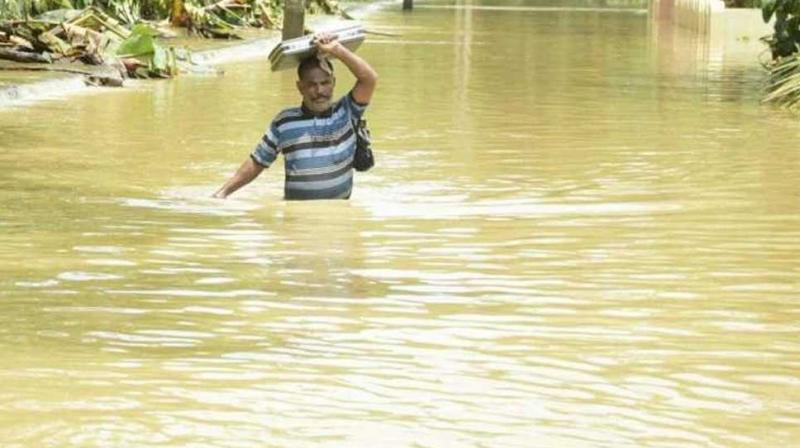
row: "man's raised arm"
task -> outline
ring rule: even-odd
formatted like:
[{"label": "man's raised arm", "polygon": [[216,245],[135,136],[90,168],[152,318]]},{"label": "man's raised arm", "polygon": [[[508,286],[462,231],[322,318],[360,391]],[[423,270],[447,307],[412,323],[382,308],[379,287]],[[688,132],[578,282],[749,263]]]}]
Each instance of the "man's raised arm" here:
[{"label": "man's raised arm", "polygon": [[357,80],[352,92],[354,100],[361,104],[369,104],[377,84],[378,76],[377,72],[362,58],[358,56],[339,42],[329,33],[320,33],[315,36],[314,42],[319,51],[324,55],[328,55],[338,58],[351,72],[355,76]]}]

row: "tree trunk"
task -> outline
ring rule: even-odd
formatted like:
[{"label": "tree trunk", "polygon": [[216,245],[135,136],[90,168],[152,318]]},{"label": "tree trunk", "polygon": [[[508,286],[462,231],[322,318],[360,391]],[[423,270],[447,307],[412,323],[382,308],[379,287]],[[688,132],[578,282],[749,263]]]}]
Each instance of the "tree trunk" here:
[{"label": "tree trunk", "polygon": [[304,17],[305,9],[303,0],[285,0],[283,24],[282,39],[285,40],[303,36],[304,32]]}]

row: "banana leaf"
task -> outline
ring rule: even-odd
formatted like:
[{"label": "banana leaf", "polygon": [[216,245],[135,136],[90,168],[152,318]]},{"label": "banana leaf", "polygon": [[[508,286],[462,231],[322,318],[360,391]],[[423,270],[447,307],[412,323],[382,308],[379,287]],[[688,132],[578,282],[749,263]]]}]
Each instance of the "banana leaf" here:
[{"label": "banana leaf", "polygon": [[176,52],[173,48],[165,49],[156,42],[157,31],[144,24],[138,24],[132,29],[130,37],[121,43],[117,49],[116,56],[121,59],[135,59],[141,62],[142,66],[134,70],[132,75],[138,77],[158,77],[163,78],[175,76],[178,72],[178,66]]},{"label": "banana leaf", "polygon": [[134,57],[150,55],[155,52],[156,44],[154,39],[157,35],[157,31],[144,24],[138,24],[133,27],[129,37],[120,44],[117,50],[117,57]]},{"label": "banana leaf", "polygon": [[76,25],[97,31],[101,31],[114,34],[120,39],[125,39],[130,35],[130,31],[125,28],[116,20],[101,10],[96,7],[92,6],[83,10],[80,15],[66,22],[72,25]]}]

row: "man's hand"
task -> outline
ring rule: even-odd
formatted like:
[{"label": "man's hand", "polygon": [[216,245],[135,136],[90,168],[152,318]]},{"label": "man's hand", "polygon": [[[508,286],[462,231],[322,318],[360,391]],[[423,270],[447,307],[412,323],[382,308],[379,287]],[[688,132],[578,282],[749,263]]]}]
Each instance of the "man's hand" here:
[{"label": "man's hand", "polygon": [[217,191],[211,196],[215,198],[224,199],[243,186],[249,183],[259,175],[263,171],[264,167],[256,163],[252,158],[248,157],[242,164],[234,175]]},{"label": "man's hand", "polygon": [[335,36],[326,32],[320,32],[315,35],[312,41],[320,53],[325,56],[337,56],[337,49],[342,46]]}]

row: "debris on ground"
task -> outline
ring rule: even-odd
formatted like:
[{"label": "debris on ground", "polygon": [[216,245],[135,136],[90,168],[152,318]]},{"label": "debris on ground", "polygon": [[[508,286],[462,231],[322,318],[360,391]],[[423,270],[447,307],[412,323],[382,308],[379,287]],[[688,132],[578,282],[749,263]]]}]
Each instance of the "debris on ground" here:
[{"label": "debris on ground", "polygon": [[[191,54],[186,50],[166,47],[160,43],[162,39],[175,37],[176,33],[168,25],[185,27],[191,33],[212,38],[241,39],[236,30],[244,27],[275,28],[282,19],[281,0],[177,0],[170,3],[170,10],[158,11],[161,22],[143,21],[141,9],[130,7],[123,8],[108,4],[113,8],[104,10],[97,6],[90,6],[84,9],[57,9],[48,11],[31,18],[20,12],[10,16],[18,19],[0,21],[0,59],[37,65],[37,70],[60,71],[59,67],[79,65],[110,67],[120,73],[117,78],[99,82],[104,85],[121,85],[124,78],[170,78],[182,72],[203,73],[216,72],[192,63]],[[306,0],[306,6],[309,11],[330,14],[343,14],[337,0]],[[12,70],[0,64],[0,70]]]},{"label": "debris on ground", "polygon": [[165,31],[144,23],[136,24],[130,30],[98,8],[89,7],[83,10],[61,9],[48,12],[27,20],[7,21],[0,23],[0,59],[29,63],[52,64],[52,68],[37,68],[37,70],[60,71],[59,66],[81,63],[92,66],[105,66],[117,69],[118,75],[113,78],[87,76],[87,83],[117,86],[122,84],[122,78],[170,78],[181,72],[204,73],[208,70],[194,69],[188,50],[167,48],[157,42],[156,38],[164,36]]}]

